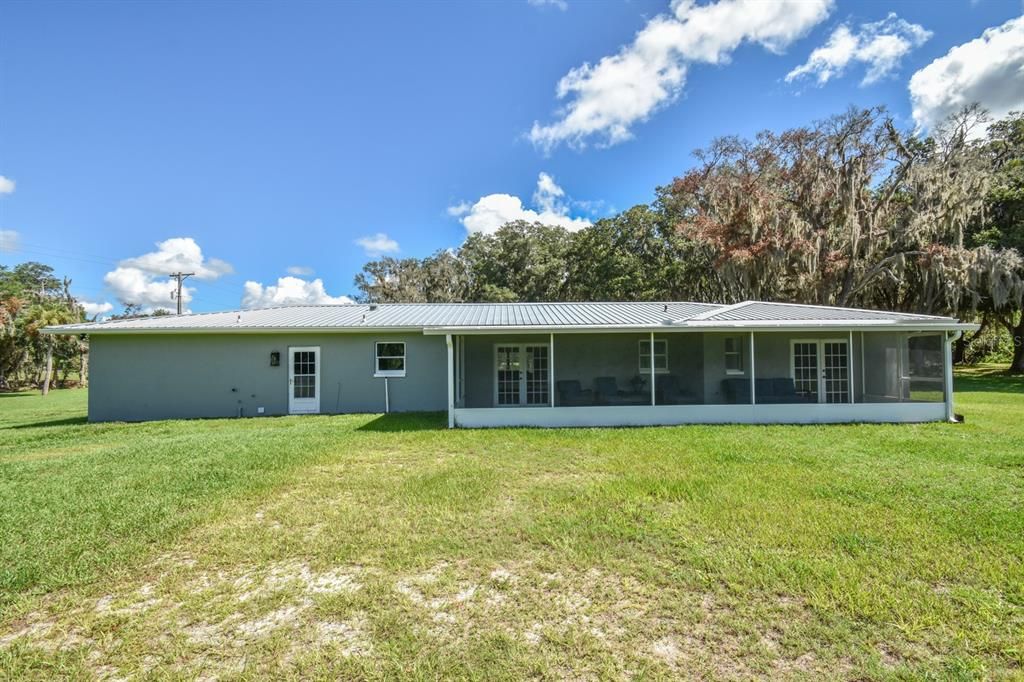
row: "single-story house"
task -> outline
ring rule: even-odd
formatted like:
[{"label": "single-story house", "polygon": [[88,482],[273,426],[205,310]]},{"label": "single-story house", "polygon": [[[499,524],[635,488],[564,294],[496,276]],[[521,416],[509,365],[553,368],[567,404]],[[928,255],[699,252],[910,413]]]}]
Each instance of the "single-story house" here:
[{"label": "single-story house", "polygon": [[731,305],[679,302],[642,302],[292,305],[262,309],[119,320],[49,327],[46,333],[90,335],[90,421],[403,411],[447,411],[450,427],[646,425],[702,423],[924,422],[953,419],[951,343],[961,332],[978,328],[954,318],[846,308],[749,301]]}]

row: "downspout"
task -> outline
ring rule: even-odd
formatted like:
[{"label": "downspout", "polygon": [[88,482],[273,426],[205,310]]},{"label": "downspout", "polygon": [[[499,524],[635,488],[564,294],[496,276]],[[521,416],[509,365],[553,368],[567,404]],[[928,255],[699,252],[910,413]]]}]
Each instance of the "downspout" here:
[{"label": "downspout", "polygon": [[943,351],[944,349],[944,391],[945,397],[946,419],[948,422],[957,423],[953,403],[953,379],[952,346],[953,342],[960,338],[962,331],[957,331],[950,334],[948,331],[944,336]]}]

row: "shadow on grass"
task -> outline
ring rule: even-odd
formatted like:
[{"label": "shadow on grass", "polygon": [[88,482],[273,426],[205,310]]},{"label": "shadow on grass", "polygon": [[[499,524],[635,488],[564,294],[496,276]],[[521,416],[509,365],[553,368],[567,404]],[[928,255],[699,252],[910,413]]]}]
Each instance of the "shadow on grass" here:
[{"label": "shadow on grass", "polygon": [[83,425],[89,423],[86,416],[73,417],[49,420],[27,423],[21,423],[5,428],[12,429],[45,428],[62,426],[77,425]]},{"label": "shadow on grass", "polygon": [[406,432],[436,430],[443,430],[447,428],[447,417],[445,413],[429,412],[419,412],[415,413],[384,414],[357,428],[358,431],[386,432]]},{"label": "shadow on grass", "polygon": [[955,391],[964,392],[989,392],[1012,393],[1024,393],[1024,375],[1010,374],[1004,366],[986,364],[974,366],[957,368],[955,372]]}]

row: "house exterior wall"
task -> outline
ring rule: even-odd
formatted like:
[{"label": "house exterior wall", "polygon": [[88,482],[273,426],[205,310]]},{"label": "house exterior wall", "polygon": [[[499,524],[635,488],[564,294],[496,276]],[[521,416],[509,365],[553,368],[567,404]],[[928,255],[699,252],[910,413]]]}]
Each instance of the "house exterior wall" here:
[{"label": "house exterior wall", "polygon": [[[288,348],[294,346],[320,346],[320,413],[384,412],[384,379],[373,377],[376,341],[401,341],[406,343],[406,377],[387,379],[391,411],[441,411],[447,409],[445,337],[425,336],[419,333],[357,334],[231,334],[94,334],[90,340],[89,420],[94,421],[136,421],[175,418],[240,416],[257,416],[257,407],[263,407],[266,415],[288,414]],[[281,364],[275,367],[270,366],[270,352],[281,352]]]}]

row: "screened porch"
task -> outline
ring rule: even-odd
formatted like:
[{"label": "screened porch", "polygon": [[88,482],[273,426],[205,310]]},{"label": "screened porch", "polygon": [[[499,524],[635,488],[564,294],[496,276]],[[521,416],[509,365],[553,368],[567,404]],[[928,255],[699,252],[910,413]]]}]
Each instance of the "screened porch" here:
[{"label": "screened porch", "polygon": [[951,403],[945,331],[765,331],[743,332],[676,330],[661,332],[621,332],[499,335],[487,334],[451,335],[450,399],[453,424],[478,426],[512,424],[559,425],[621,423],[885,421],[924,421],[947,418]]}]

